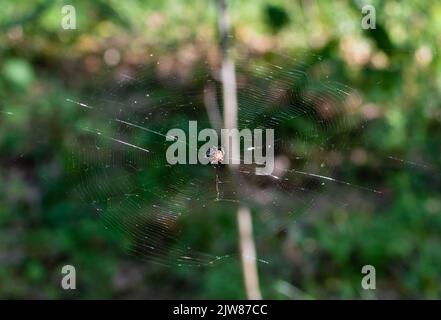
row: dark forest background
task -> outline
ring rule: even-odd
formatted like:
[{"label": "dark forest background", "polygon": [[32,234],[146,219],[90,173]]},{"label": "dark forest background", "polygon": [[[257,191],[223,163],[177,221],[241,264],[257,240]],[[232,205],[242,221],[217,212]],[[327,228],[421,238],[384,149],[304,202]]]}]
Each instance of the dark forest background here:
[{"label": "dark forest background", "polygon": [[[79,169],[82,181],[93,178],[94,171],[72,167],[72,157],[86,142],[80,126],[99,127],[106,123],[105,117],[95,110],[91,113],[67,99],[92,104],[105,94],[113,103],[122,101],[127,92],[115,90],[120,74],[129,74],[141,81],[126,89],[133,95],[145,95],[146,91],[181,98],[205,88],[199,76],[219,67],[217,12],[214,1],[195,0],[181,1],[46,1],[0,0],[0,298],[216,298],[236,299],[245,298],[239,258],[232,257],[212,267],[180,267],[172,262],[168,267],[126,252],[124,235],[116,235],[103,224],[93,203],[80,200],[77,195]],[[258,263],[263,298],[276,299],[361,298],[441,298],[441,182],[440,178],[441,158],[441,62],[438,52],[441,34],[441,3],[437,1],[370,1],[377,13],[376,30],[363,30],[360,26],[362,1],[312,1],[255,0],[230,2],[235,47],[240,58],[239,69],[249,60],[270,61],[273,52],[290,58],[277,60],[279,66],[293,67],[291,57],[300,56],[308,74],[323,82],[327,76],[351,88],[354,99],[341,102],[351,107],[348,113],[357,115],[361,130],[347,133],[344,149],[337,148],[325,156],[332,160],[332,175],[336,178],[380,190],[382,195],[338,184],[315,190],[314,205],[279,222],[277,212],[272,212],[272,219],[253,211],[258,256],[269,263]],[[213,254],[237,250],[237,235],[233,207],[225,206],[194,208],[196,214],[183,220],[179,241]],[[61,266],[73,264],[77,271],[77,291],[65,291],[60,288]],[[377,274],[377,290],[361,290],[362,265],[375,265]],[[149,185],[158,190],[167,190],[172,177],[152,166],[149,172]],[[76,6],[77,30],[63,30],[61,7],[66,4]],[[146,196],[137,203],[148,211],[153,201]],[[154,125],[159,129],[168,125],[165,117]],[[285,124],[278,129],[289,131],[293,124]],[[284,229],[270,228],[277,221]],[[107,126],[109,135],[116,128]]]}]

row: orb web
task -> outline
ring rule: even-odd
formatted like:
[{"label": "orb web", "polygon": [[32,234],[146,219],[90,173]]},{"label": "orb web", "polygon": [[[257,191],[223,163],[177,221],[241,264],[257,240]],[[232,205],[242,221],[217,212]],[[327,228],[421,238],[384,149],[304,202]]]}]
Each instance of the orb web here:
[{"label": "orb web", "polygon": [[[168,129],[179,128],[188,133],[188,121],[197,121],[198,130],[217,126],[210,114],[210,109],[222,114],[222,87],[218,80],[219,71],[204,62],[183,80],[177,74],[162,78],[154,72],[160,61],[130,74],[120,73],[114,84],[93,95],[88,101],[67,100],[83,112],[73,131],[76,142],[71,145],[72,156],[69,166],[76,184],[76,196],[93,210],[103,221],[106,228],[124,237],[123,245],[129,253],[139,258],[166,265],[193,266],[197,267],[214,265],[239,254],[235,248],[216,252],[205,243],[198,248],[183,241],[183,235],[196,224],[196,219],[211,219],[214,212],[226,211],[234,213],[232,209],[240,203],[247,206],[263,220],[268,232],[254,235],[258,240],[283,227],[287,219],[294,219],[307,212],[323,192],[331,193],[335,184],[374,193],[379,192],[368,186],[359,186],[338,177],[336,155],[348,148],[347,144],[363,126],[361,118],[348,107],[347,98],[356,93],[350,88],[329,79],[320,57],[309,56],[301,61],[285,56],[273,54],[263,57],[237,59],[238,129],[274,129],[275,139],[274,144],[275,164],[273,173],[265,176],[255,175],[256,164],[246,165],[242,163],[234,174],[225,165],[181,164],[170,165],[166,159],[166,151],[171,142],[166,140]],[[268,262],[263,258],[258,261]]]}]

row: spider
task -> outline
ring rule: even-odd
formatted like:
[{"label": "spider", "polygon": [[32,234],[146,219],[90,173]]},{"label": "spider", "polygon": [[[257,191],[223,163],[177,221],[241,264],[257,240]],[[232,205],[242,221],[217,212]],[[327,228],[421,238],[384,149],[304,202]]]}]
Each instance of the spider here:
[{"label": "spider", "polygon": [[215,146],[211,146],[207,153],[207,156],[209,159],[210,164],[215,164],[222,163],[224,159],[224,155],[225,153],[223,148],[221,147]]}]

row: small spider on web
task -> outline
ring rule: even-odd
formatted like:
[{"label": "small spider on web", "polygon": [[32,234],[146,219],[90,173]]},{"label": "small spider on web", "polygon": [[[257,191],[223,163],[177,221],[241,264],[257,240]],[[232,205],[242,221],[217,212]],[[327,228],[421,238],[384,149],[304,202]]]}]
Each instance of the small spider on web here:
[{"label": "small spider on web", "polygon": [[224,150],[222,147],[215,146],[211,146],[207,153],[207,157],[209,158],[209,163],[213,165],[222,164],[222,163],[224,160],[225,151]]},{"label": "small spider on web", "polygon": [[216,181],[215,179],[216,186],[216,201],[219,201],[221,197],[221,193],[219,185],[221,182],[219,178],[218,169],[220,163],[221,165],[224,160],[224,158],[225,152],[223,148],[218,146],[212,145],[214,146],[211,146],[206,155],[209,160],[209,163],[214,166],[214,167],[216,171]]}]

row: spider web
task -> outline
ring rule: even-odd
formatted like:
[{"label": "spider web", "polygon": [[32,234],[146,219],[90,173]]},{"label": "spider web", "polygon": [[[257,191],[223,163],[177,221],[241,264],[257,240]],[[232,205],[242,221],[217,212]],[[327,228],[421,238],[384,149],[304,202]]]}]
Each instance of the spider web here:
[{"label": "spider web", "polygon": [[[320,57],[308,55],[299,60],[280,55],[273,54],[262,57],[237,59],[236,66],[238,89],[238,129],[274,129],[275,168],[272,175],[255,176],[255,165],[242,165],[234,176],[225,165],[169,165],[164,154],[172,142],[166,140],[168,129],[180,128],[188,132],[188,121],[197,121],[198,130],[212,127],[213,121],[207,112],[211,108],[222,110],[222,91],[218,79],[218,70],[203,62],[189,78],[183,79],[176,75],[158,80],[155,71],[160,62],[127,74],[120,73],[111,88],[97,92],[87,101],[67,100],[83,112],[74,130],[76,143],[72,145],[72,155],[69,168],[77,187],[75,196],[90,206],[104,222],[105,227],[127,239],[123,244],[127,251],[138,258],[170,266],[200,266],[214,265],[239,254],[235,248],[225,252],[204,252],[205,245],[194,249],[181,240],[183,234],[193,227],[195,219],[209,219],[218,211],[232,211],[240,203],[247,205],[255,215],[262,216],[268,231],[254,236],[259,240],[282,228],[286,222],[308,212],[324,191],[332,194],[333,186],[337,185],[375,194],[380,192],[369,186],[356,185],[339,177],[335,155],[347,151],[350,141],[364,126],[363,121],[348,105],[348,101],[355,92],[349,87],[332,81],[328,77]],[[337,197],[334,204],[342,205]]]}]

